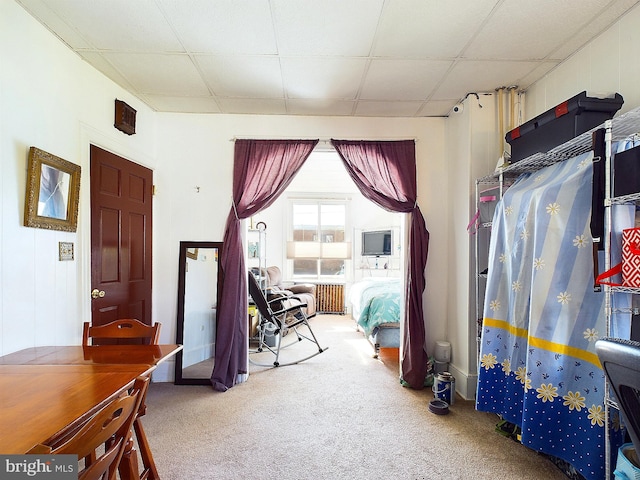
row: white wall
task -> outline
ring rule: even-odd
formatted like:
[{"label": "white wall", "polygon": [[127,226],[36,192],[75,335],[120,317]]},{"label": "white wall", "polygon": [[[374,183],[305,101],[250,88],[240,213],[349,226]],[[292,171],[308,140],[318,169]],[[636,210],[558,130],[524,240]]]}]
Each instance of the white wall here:
[{"label": "white wall", "polygon": [[[154,169],[155,145],[155,116],[153,112],[81,60],[13,1],[1,1],[0,6],[0,212],[0,354],[38,345],[57,345],[81,342],[82,321],[89,319],[90,266],[89,255],[89,141]],[[82,169],[78,233],[70,233],[23,227],[24,205],[28,151],[31,145],[80,165]],[[114,101],[118,97],[138,110],[139,133],[130,137],[114,129]],[[58,262],[58,245],[61,241],[75,243],[75,261]]]},{"label": "white wall", "polygon": [[447,162],[451,167],[449,174],[448,218],[447,233],[452,243],[449,255],[446,283],[456,287],[450,288],[448,296],[448,317],[445,322],[444,337],[430,338],[431,342],[446,340],[452,344],[449,370],[456,378],[456,389],[464,398],[474,398],[477,379],[477,358],[475,288],[474,237],[467,232],[466,228],[475,210],[475,179],[486,175],[495,169],[501,146],[498,136],[496,94],[482,94],[478,100],[473,96],[466,97],[463,112],[450,114],[447,124]]}]

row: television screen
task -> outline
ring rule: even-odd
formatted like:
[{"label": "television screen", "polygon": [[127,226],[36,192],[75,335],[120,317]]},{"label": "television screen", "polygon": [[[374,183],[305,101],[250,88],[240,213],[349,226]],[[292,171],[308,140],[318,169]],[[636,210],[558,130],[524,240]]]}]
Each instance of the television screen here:
[{"label": "television screen", "polygon": [[391,230],[385,230],[383,231],[362,231],[362,256],[391,256]]}]

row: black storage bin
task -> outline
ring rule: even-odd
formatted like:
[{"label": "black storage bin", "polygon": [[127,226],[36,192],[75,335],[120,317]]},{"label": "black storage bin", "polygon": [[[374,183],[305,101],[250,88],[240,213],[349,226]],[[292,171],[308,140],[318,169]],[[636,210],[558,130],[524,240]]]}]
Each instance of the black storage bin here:
[{"label": "black storage bin", "polygon": [[613,181],[614,190],[613,194],[615,197],[638,193],[640,192],[640,145],[613,155],[613,164],[614,168]]},{"label": "black storage bin", "polygon": [[602,98],[587,97],[586,90],[512,130],[506,134],[505,139],[511,146],[511,163],[521,160],[535,153],[547,151],[601,124],[605,121],[612,118],[621,107],[623,103],[623,98],[620,94],[616,93],[614,98]]},{"label": "black storage bin", "polygon": [[[592,143],[594,153],[592,191],[591,233],[593,238],[600,238],[598,245],[598,250],[604,250],[604,211],[606,163],[605,156],[605,129],[598,129],[593,132]],[[613,186],[613,196],[618,197],[633,194],[640,193],[640,145],[639,145],[612,155],[611,161],[613,168],[611,181]]]}]

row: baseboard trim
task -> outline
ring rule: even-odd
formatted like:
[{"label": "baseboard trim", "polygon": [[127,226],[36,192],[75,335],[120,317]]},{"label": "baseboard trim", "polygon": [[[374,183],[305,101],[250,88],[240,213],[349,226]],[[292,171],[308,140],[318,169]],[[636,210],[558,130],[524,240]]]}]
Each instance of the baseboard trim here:
[{"label": "baseboard trim", "polygon": [[172,358],[168,359],[157,366],[152,373],[152,382],[173,382],[175,378],[175,360]]},{"label": "baseboard trim", "polygon": [[454,377],[456,381],[456,391],[464,400],[475,400],[478,376],[477,374],[469,374],[462,371],[455,366],[451,364],[449,366],[449,371]]}]

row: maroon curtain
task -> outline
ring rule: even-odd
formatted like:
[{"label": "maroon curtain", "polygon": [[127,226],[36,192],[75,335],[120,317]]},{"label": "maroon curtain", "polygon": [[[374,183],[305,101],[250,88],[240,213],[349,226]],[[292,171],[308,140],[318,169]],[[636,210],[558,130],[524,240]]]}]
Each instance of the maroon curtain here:
[{"label": "maroon curtain", "polygon": [[388,211],[410,213],[411,217],[409,244],[409,266],[406,279],[403,355],[401,362],[402,379],[411,387],[417,389],[423,389],[427,366],[427,355],[424,347],[425,337],[422,294],[425,288],[424,270],[426,265],[429,237],[423,216],[417,204],[415,145],[414,141],[345,141],[332,139],[331,142],[339,154],[350,175],[364,196]]},{"label": "maroon curtain", "polygon": [[228,217],[225,229],[221,259],[221,267],[223,283],[217,317],[218,318],[216,348],[211,382],[214,390],[225,391],[234,385],[239,374],[247,373],[246,369],[248,354],[247,347],[248,325],[247,315],[248,301],[247,282],[240,226],[240,220],[247,218],[270,206],[287,187],[319,140],[237,140],[235,144],[233,182],[233,205]]}]

